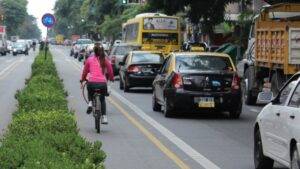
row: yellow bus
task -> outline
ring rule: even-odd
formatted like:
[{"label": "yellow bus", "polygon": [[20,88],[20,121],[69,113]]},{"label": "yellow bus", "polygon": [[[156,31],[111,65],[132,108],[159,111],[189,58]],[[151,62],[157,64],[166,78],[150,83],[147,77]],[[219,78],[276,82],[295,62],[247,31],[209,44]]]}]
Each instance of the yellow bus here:
[{"label": "yellow bus", "polygon": [[136,45],[141,46],[142,50],[160,51],[167,54],[173,51],[180,50],[181,43],[180,30],[180,21],[178,17],[168,16],[163,14],[155,13],[146,13],[137,15],[135,18],[129,20],[123,24],[123,32],[122,30],[123,41],[128,44]]}]

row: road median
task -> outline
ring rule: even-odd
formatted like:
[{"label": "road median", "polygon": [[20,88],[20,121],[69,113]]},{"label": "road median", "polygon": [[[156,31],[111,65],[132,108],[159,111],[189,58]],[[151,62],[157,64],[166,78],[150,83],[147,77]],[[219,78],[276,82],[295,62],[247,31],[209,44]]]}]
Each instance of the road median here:
[{"label": "road median", "polygon": [[106,156],[101,149],[101,142],[90,143],[79,135],[75,119],[73,113],[68,110],[66,95],[61,81],[58,75],[50,53],[45,61],[42,51],[36,58],[32,66],[32,76],[26,82],[27,85],[25,89],[17,92],[16,97],[18,101],[18,109],[15,113],[12,122],[3,138],[0,142],[0,168],[44,168],[55,169],[59,168],[72,169],[104,169],[104,160]]}]

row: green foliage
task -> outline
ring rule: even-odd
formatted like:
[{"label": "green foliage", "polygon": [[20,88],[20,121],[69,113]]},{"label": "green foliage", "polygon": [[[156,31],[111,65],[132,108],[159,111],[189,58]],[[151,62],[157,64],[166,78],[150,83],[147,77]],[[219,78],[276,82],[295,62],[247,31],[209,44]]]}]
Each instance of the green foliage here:
[{"label": "green foliage", "polygon": [[55,169],[59,168],[68,169],[104,169],[103,161],[107,158],[105,154],[101,149],[101,142],[90,143],[79,136],[75,120],[73,114],[68,111],[67,102],[61,81],[58,77],[56,69],[50,54],[45,61],[44,57],[42,52],[36,59],[32,66],[32,77],[27,81],[27,86],[24,90],[17,92],[16,97],[19,102],[19,108],[13,119],[8,131],[5,136],[1,141],[0,145],[0,168],[11,168],[38,169],[42,168]]},{"label": "green foliage", "polygon": [[3,12],[4,18],[4,23],[7,27],[7,32],[8,36],[11,36],[18,35],[22,38],[39,38],[41,34],[41,33],[36,23],[36,19],[32,16],[28,15],[26,5],[27,7],[27,0],[4,0],[0,1],[0,6]]},{"label": "green foliage", "polygon": [[187,12],[187,16],[190,20],[192,23],[196,24],[201,23],[202,25],[202,29],[203,31],[211,34],[212,29],[213,31],[213,26],[217,25],[223,22],[224,20],[225,8],[228,3],[242,1],[240,0],[205,0],[207,1],[201,0],[163,0],[165,1],[157,0],[149,0],[149,3],[152,10],[155,11],[159,9],[166,13],[170,15],[175,14],[180,11],[185,11]]},{"label": "green foliage", "polygon": [[41,31],[38,26],[37,23],[37,22],[36,18],[31,15],[27,15],[24,22],[23,23],[20,28],[19,35],[22,38],[26,39],[30,39],[34,38],[39,39],[41,35]]},{"label": "green foliage", "polygon": [[121,34],[122,28],[122,24],[126,22],[129,19],[133,18],[138,14],[145,12],[148,9],[147,6],[133,5],[134,6],[129,6],[128,8],[124,10],[122,14],[115,16],[116,15],[112,16],[109,15],[105,16],[104,22],[99,27],[102,34],[103,35],[107,37],[110,37],[114,39],[119,37],[118,36]]}]

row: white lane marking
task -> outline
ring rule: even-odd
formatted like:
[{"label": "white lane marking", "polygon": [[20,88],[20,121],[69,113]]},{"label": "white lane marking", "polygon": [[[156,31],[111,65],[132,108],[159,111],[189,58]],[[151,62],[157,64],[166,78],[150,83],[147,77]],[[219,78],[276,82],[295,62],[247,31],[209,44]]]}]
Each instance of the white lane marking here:
[{"label": "white lane marking", "polygon": [[0,72],[0,78],[2,76],[13,67],[18,63],[25,61],[23,60],[25,59],[21,58],[17,60],[8,66]]},{"label": "white lane marking", "polygon": [[113,89],[111,89],[111,93],[119,100],[124,104],[134,111],[137,115],[157,130],[163,135],[171,142],[176,145],[179,149],[186,153],[186,155],[187,155],[194,160],[199,164],[206,169],[221,169],[218,166],[208,159],[203,155],[198,152],[189,145],[182,140],[169,130],[165,127],[146,114],[145,112],[135,105],[118,93]]},{"label": "white lane marking", "polygon": [[[189,145],[186,143],[165,127],[146,114],[145,112],[125,98],[116,92],[115,90],[111,89],[111,94],[113,95],[124,104],[134,111],[134,113],[144,120],[158,131],[181,150],[188,156],[194,160],[205,169],[221,169],[221,168],[208,159],[203,155],[198,152]],[[78,68],[82,69],[82,66],[80,65],[76,62],[72,60],[71,59],[71,63],[75,64]]]}]

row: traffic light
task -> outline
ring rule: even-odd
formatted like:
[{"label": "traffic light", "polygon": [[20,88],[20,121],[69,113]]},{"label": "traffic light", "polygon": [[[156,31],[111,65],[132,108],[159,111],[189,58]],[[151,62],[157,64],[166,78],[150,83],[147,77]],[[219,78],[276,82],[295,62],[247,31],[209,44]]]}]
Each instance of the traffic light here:
[{"label": "traffic light", "polygon": [[127,0],[122,0],[122,4],[127,4]]}]

